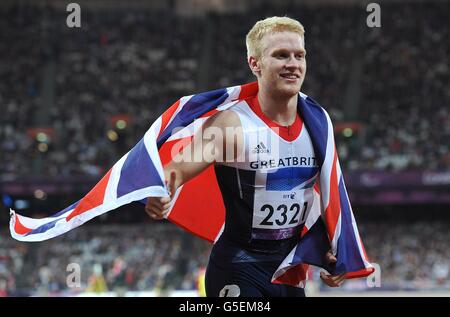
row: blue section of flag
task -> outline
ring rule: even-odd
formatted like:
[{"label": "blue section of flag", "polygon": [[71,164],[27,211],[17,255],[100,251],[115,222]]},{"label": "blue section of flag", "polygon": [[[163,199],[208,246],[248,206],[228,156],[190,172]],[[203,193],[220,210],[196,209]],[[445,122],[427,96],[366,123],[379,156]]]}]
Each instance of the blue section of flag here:
[{"label": "blue section of flag", "polygon": [[334,269],[326,262],[325,257],[326,253],[331,249],[330,243],[327,237],[327,233],[325,225],[320,216],[313,225],[308,231],[306,235],[301,239],[295,251],[295,253],[291,263],[295,265],[301,263],[305,263],[321,267],[325,269],[331,273]]},{"label": "blue section of flag", "polygon": [[57,222],[61,220],[60,216],[68,211],[73,209],[76,208],[80,201],[80,200],[66,208],[59,212],[53,215],[49,216],[49,218],[58,218],[43,225],[33,230],[27,234],[25,235],[31,235],[41,233],[43,233],[52,228],[56,225]]},{"label": "blue section of flag", "polygon": [[162,133],[157,141],[158,148],[160,148],[165,141],[171,136],[172,132],[176,129],[183,128],[190,124],[196,119],[207,112],[216,108],[221,104],[228,98],[228,94],[227,89],[219,89],[194,95],[189,99],[183,107],[181,111],[177,114],[171,122]]},{"label": "blue section of flag", "polygon": [[286,191],[291,190],[296,187],[304,183],[306,183],[300,189],[304,189],[313,187],[315,180],[315,176],[318,171],[318,167],[288,167],[286,168],[281,168],[274,172],[267,174],[266,186],[266,190],[277,191]]},{"label": "blue section of flag", "polygon": [[58,217],[68,211],[72,209],[76,208],[80,201],[80,200],[66,208],[59,212],[53,215],[49,216],[50,217]]},{"label": "blue section of flag", "polygon": [[319,162],[319,164],[321,167],[325,159],[327,142],[328,140],[328,124],[327,119],[323,110],[314,100],[309,97],[305,98],[298,98],[298,110],[301,117],[313,141],[312,143],[315,151],[315,154]]},{"label": "blue section of flag", "polygon": [[120,178],[117,189],[117,198],[121,197],[131,192],[150,186],[164,186],[145,146],[143,138],[130,152],[122,167]]},{"label": "blue section of flag", "polygon": [[306,263],[326,269],[329,273],[333,275],[351,272],[356,272],[365,268],[365,265],[361,256],[352,224],[351,212],[349,203],[346,194],[345,185],[342,178],[339,183],[341,212],[340,233],[338,239],[336,256],[337,262],[333,264],[329,264],[326,260],[325,255],[332,248],[327,237],[327,233],[325,225],[320,216],[307,233],[301,240],[295,251],[293,259],[290,264]]},{"label": "blue section of flag", "polygon": [[43,233],[52,228],[56,225],[56,223],[60,221],[61,219],[62,218],[58,218],[54,220],[45,224],[44,224],[37,228],[33,230],[26,234],[27,236],[35,234]]},{"label": "blue section of flag", "polygon": [[364,267],[365,267],[363,260],[360,253],[354,229],[352,223],[351,211],[348,199],[347,198],[345,184],[343,178],[341,177],[339,184],[340,203],[341,211],[341,228],[337,246],[337,254],[338,254],[336,266],[336,272],[340,273],[345,272],[352,272],[357,271]]}]

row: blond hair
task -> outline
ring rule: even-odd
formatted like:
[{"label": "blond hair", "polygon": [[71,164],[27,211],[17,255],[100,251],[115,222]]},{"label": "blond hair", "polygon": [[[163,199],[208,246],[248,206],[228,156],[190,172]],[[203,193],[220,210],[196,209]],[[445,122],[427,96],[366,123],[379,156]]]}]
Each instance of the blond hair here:
[{"label": "blond hair", "polygon": [[247,34],[246,39],[247,53],[247,57],[253,56],[257,58],[261,58],[262,52],[261,41],[264,36],[270,34],[287,31],[296,33],[303,37],[305,32],[303,25],[299,22],[291,18],[285,17],[280,17],[274,16],[258,21]]}]

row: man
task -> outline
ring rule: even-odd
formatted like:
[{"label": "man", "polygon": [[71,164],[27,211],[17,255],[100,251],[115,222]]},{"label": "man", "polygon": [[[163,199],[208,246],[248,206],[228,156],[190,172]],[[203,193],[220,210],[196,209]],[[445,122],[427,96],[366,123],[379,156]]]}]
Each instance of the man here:
[{"label": "man", "polygon": [[[246,41],[249,68],[257,78],[259,91],[256,97],[246,99],[209,118],[194,136],[193,141],[173,160],[164,167],[165,178],[171,194],[171,198],[149,197],[146,206],[147,213],[154,219],[162,219],[169,210],[173,196],[178,187],[198,175],[210,165],[214,164],[217,180],[223,196],[226,212],[225,226],[222,234],[212,250],[206,274],[206,291],[208,296],[304,296],[304,289],[291,286],[271,283],[272,275],[285,257],[299,241],[300,234],[312,204],[314,186],[319,170],[310,136],[297,111],[299,94],[306,72],[306,54],[304,42],[304,28],[298,21],[285,17],[271,17],[256,23],[247,35]],[[331,287],[341,286],[346,274],[332,276],[322,273],[320,278]],[[223,138],[216,138],[212,141],[201,136],[209,130],[219,131]],[[336,259],[329,251],[325,256],[329,263],[336,263]],[[184,160],[180,157],[187,153],[192,158],[202,158],[198,160]],[[230,137],[227,132],[231,129],[236,132]],[[261,139],[265,142],[254,142]]]}]

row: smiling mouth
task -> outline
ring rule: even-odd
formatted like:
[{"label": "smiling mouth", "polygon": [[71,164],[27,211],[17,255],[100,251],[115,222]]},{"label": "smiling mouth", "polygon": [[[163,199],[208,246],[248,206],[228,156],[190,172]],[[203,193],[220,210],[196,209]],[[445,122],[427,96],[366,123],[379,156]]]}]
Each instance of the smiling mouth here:
[{"label": "smiling mouth", "polygon": [[280,77],[290,80],[295,80],[300,78],[300,76],[296,74],[280,74]]}]

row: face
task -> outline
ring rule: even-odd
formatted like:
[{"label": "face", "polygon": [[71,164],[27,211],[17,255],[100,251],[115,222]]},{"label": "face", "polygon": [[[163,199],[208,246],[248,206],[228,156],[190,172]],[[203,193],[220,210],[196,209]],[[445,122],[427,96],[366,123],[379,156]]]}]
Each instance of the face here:
[{"label": "face", "polygon": [[295,96],[299,92],[305,76],[306,70],[306,61],[305,57],[306,53],[304,46],[304,38],[298,34],[293,32],[280,32],[264,36],[261,41],[262,53],[260,58],[250,57],[248,62],[253,73],[257,75],[260,89],[265,89],[274,96],[289,97]]}]

